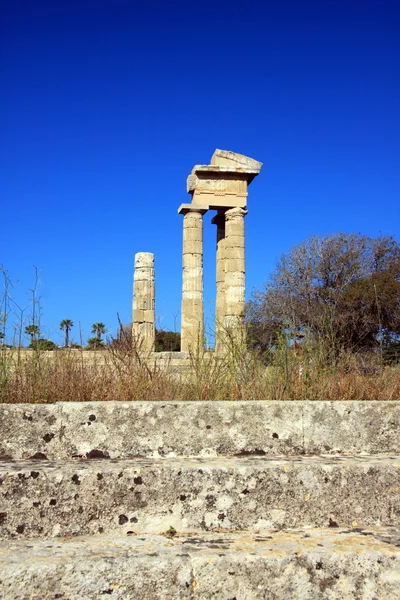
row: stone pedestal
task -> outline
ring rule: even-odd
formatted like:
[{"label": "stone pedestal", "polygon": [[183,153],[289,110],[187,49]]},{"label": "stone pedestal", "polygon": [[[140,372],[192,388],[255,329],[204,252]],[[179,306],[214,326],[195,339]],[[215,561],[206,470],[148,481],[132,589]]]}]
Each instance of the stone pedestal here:
[{"label": "stone pedestal", "polygon": [[245,306],[245,242],[244,217],[248,212],[240,207],[236,207],[225,211],[225,229],[224,252],[225,282],[225,308],[224,329],[233,337],[235,341],[244,341],[245,327],[244,329]]},{"label": "stone pedestal", "polygon": [[225,256],[224,252],[225,242],[225,210],[220,210],[212,220],[212,224],[215,224],[217,228],[216,233],[216,298],[215,321],[215,349],[217,353],[220,353],[224,345],[224,335],[225,307]]},{"label": "stone pedestal", "polygon": [[133,297],[133,309],[132,328],[133,342],[140,351],[146,353],[154,351],[155,343],[155,296],[154,273],[154,254],[143,252],[135,254]]},{"label": "stone pedestal", "polygon": [[209,207],[195,206],[188,204],[182,204],[177,212],[184,215],[183,228],[183,275],[181,321],[181,352],[200,352],[204,347],[203,341],[204,333],[203,279],[203,216]]}]

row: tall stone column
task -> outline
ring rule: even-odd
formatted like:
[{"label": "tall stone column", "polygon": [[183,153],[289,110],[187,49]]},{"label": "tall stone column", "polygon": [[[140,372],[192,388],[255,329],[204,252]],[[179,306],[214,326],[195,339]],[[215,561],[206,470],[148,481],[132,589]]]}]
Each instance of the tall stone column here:
[{"label": "tall stone column", "polygon": [[225,216],[225,234],[224,251],[225,257],[224,261],[225,269],[225,312],[224,327],[227,332],[228,330],[235,341],[244,341],[245,335],[244,321],[245,311],[245,241],[244,218],[248,211],[238,207],[234,207],[226,211]]},{"label": "tall stone column", "polygon": [[134,342],[143,353],[148,353],[154,351],[155,343],[155,294],[154,271],[154,254],[145,252],[140,252],[135,255],[134,274],[133,297],[133,318],[132,331]]},{"label": "tall stone column", "polygon": [[204,324],[203,285],[203,216],[208,208],[186,204],[182,204],[177,212],[184,215],[183,228],[183,276],[181,322],[181,352],[199,351],[203,348]]},{"label": "tall stone column", "polygon": [[215,224],[217,228],[216,235],[216,310],[215,314],[216,318],[215,323],[215,349],[216,353],[220,353],[224,345],[223,337],[225,316],[225,256],[224,252],[225,242],[225,210],[219,210],[217,214],[212,220],[212,224]]}]

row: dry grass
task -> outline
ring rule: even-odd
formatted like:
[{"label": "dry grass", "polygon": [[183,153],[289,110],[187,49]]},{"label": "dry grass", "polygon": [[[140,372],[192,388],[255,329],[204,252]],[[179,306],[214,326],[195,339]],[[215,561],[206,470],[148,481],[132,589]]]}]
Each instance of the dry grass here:
[{"label": "dry grass", "polygon": [[59,350],[53,353],[39,352],[0,351],[0,403],[48,403],[60,401],[137,400],[311,400],[400,400],[400,367],[381,367],[377,357],[369,357],[368,364],[353,355],[344,355],[333,366],[327,367],[323,356],[316,351],[305,353],[299,358],[290,348],[277,349],[272,358],[272,364],[266,368],[257,355],[240,349],[231,349],[224,358],[217,359],[212,353],[191,356],[191,374],[179,376],[172,364],[156,365],[153,360],[146,360],[129,344],[121,344],[91,355],[90,361],[85,352]]}]

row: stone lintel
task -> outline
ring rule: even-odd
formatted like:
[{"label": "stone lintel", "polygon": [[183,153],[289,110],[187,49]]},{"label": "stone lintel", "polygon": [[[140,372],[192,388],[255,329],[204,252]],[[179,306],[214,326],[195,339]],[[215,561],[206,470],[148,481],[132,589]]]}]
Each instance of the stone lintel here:
[{"label": "stone lintel", "polygon": [[225,180],[230,181],[234,180],[247,182],[249,185],[260,172],[257,170],[252,170],[234,167],[223,167],[208,165],[195,165],[187,179],[187,193],[194,191],[197,187],[201,187],[205,180],[218,181]]},{"label": "stone lintel", "polygon": [[178,214],[182,214],[184,215],[190,212],[195,212],[199,213],[203,216],[209,209],[209,207],[204,205],[182,204],[181,204],[178,209]]},{"label": "stone lintel", "polygon": [[192,174],[203,173],[225,174],[226,173],[242,174],[244,175],[248,174],[255,175],[259,173],[259,169],[245,168],[246,167],[231,165],[233,166],[208,165],[195,165],[192,170]]}]

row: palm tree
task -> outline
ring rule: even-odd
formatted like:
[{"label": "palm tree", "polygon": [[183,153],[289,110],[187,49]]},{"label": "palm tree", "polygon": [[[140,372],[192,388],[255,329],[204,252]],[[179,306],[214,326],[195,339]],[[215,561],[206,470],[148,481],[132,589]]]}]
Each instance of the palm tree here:
[{"label": "palm tree", "polygon": [[97,322],[92,325],[92,327],[91,332],[96,334],[98,342],[101,342],[101,334],[105,334],[106,333],[106,329],[104,324],[101,322]]},{"label": "palm tree", "polygon": [[31,344],[33,344],[36,336],[39,334],[39,329],[38,325],[32,324],[25,327],[25,333],[31,336]]},{"label": "palm tree", "polygon": [[69,334],[70,330],[74,325],[71,319],[65,319],[60,322],[60,330],[65,330],[65,347],[69,347]]}]

